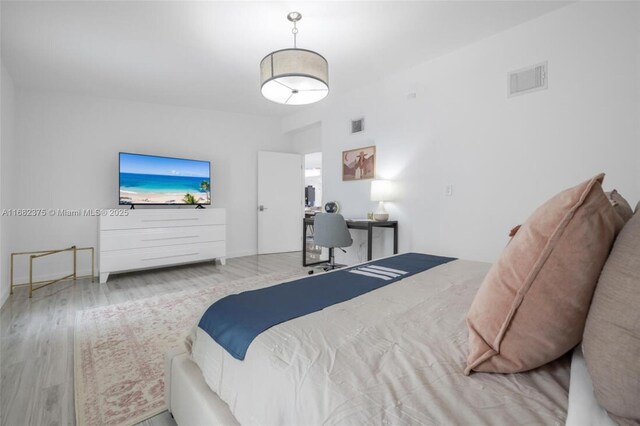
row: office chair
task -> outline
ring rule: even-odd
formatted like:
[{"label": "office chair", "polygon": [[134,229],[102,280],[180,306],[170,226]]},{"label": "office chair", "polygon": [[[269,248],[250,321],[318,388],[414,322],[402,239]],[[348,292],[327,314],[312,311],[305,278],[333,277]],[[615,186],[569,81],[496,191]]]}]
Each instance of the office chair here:
[{"label": "office chair", "polygon": [[334,249],[352,246],[353,241],[344,218],[342,215],[335,213],[316,213],[314,221],[314,241],[316,245],[329,248],[329,262],[324,269],[326,271],[346,266],[347,265],[339,265],[335,263]]}]

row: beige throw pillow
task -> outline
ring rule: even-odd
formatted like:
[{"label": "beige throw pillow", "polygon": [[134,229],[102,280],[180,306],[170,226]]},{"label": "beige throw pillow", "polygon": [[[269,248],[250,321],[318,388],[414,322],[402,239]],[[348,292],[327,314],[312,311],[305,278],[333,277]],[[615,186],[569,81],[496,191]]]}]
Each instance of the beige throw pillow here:
[{"label": "beige throw pillow", "polygon": [[595,395],[601,405],[621,424],[640,424],[640,214],[635,214],[625,226],[618,236],[598,282],[587,319],[583,339],[583,350],[585,359],[593,384]]},{"label": "beige throw pillow", "polygon": [[593,290],[616,235],[623,223],[601,188],[604,173],[558,194],[538,208],[520,228],[485,278],[468,312],[467,321],[469,332],[469,353],[465,375],[472,371],[506,373],[520,372],[539,367],[561,356],[580,342]]}]

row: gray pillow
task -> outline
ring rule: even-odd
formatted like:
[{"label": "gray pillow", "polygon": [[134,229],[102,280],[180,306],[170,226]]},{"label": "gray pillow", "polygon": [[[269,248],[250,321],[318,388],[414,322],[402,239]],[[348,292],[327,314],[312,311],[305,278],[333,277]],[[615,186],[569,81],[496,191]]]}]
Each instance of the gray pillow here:
[{"label": "gray pillow", "polygon": [[585,360],[592,380],[596,398],[618,423],[625,425],[640,422],[640,214],[635,214],[627,223],[621,231],[604,266],[597,285],[587,319],[583,339],[583,348]]}]

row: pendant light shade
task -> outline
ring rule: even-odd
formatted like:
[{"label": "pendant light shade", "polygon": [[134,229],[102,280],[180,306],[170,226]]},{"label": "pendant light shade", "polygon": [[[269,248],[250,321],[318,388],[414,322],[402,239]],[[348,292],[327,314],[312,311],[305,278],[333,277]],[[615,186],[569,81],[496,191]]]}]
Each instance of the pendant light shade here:
[{"label": "pendant light shade", "polygon": [[261,88],[262,95],[267,99],[277,103],[291,105],[301,105],[313,103],[321,100],[327,96],[329,90],[328,83],[328,64],[325,58],[319,54],[310,50],[297,48],[296,41],[297,31],[296,24],[301,18],[301,14],[292,11],[287,18],[293,23],[294,47],[275,51],[264,57],[260,64]]},{"label": "pendant light shade", "polygon": [[269,54],[261,62],[261,89],[263,96],[267,99],[278,103],[292,105],[302,105],[317,102],[327,96],[329,90],[328,83],[328,64],[325,58],[315,52],[309,50],[293,48],[276,51]]}]

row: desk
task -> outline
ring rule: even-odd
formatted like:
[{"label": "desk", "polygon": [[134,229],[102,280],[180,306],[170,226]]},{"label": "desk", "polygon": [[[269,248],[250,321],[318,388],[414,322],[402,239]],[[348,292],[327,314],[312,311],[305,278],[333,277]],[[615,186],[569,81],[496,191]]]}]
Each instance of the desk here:
[{"label": "desk", "polygon": [[[347,228],[352,229],[367,230],[367,259],[368,261],[372,260],[372,250],[373,228],[389,228],[393,229],[393,255],[398,253],[398,221],[358,221],[346,220]],[[317,264],[324,263],[329,260],[311,263],[307,263],[306,259],[307,249],[307,228],[314,225],[314,217],[305,217],[303,220],[303,248],[302,252],[303,266],[309,266]]]}]

